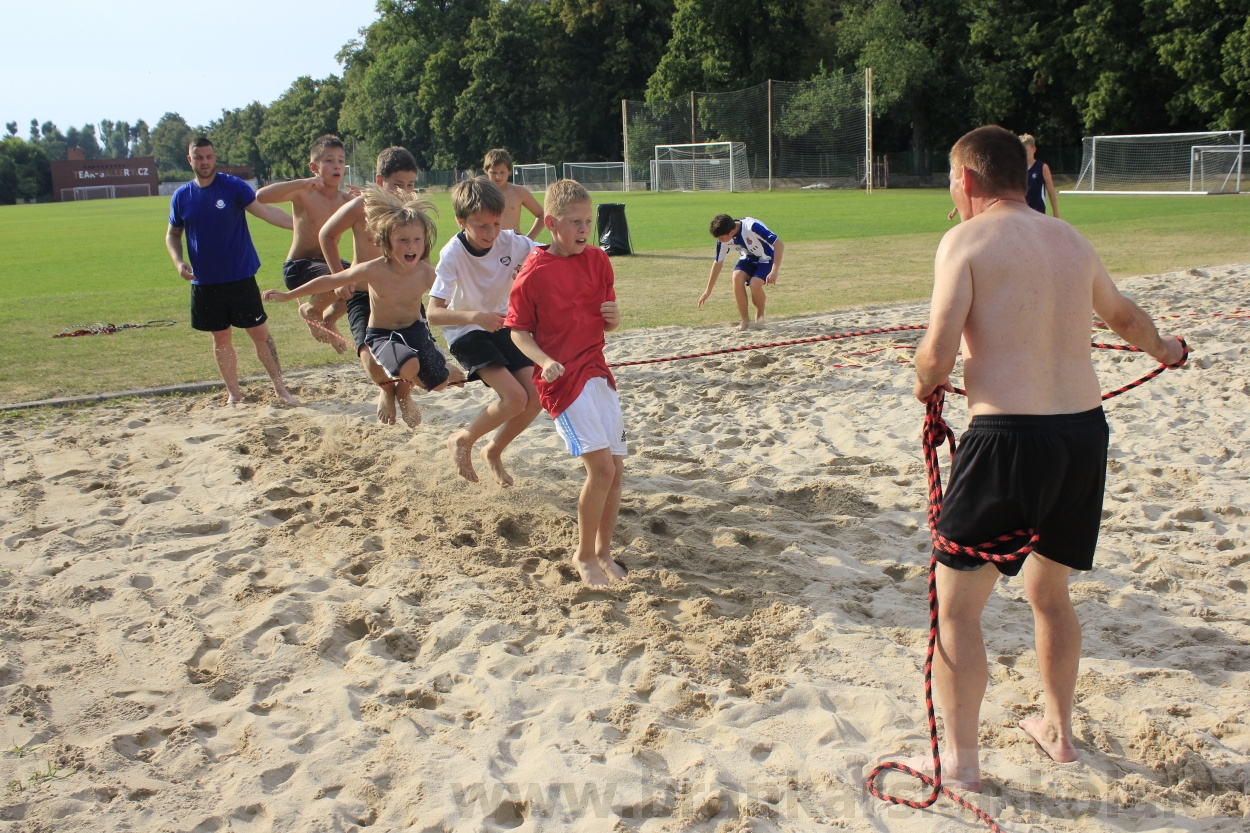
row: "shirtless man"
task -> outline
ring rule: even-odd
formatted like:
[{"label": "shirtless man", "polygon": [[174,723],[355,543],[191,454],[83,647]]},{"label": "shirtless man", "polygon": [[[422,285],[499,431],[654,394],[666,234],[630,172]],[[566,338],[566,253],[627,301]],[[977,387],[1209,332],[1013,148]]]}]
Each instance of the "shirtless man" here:
[{"label": "shirtless man", "polygon": [[[294,221],[293,242],[283,269],[284,284],[291,290],[318,277],[332,273],[324,259],[318,235],[325,222],[344,204],[353,198],[353,194],[339,189],[346,167],[344,144],[337,136],[325,135],[316,139],[311,148],[309,167],[313,174],[310,178],[273,183],[262,188],[255,194],[258,201],[266,204],[291,202]],[[346,305],[331,292],[315,295],[299,307],[300,315],[307,321],[312,336],[318,341],[332,345],[340,354],[346,350],[347,342],[337,330],[336,323],[346,310]]]},{"label": "shirtless man", "polygon": [[510,230],[520,234],[521,222],[521,208],[525,207],[536,219],[526,236],[535,241],[544,228],[544,209],[529,190],[519,184],[508,182],[513,170],[513,162],[508,150],[501,148],[496,148],[487,152],[484,159],[484,172],[503,194],[505,199],[505,208],[500,217],[500,227],[504,230]]},{"label": "shirtless man", "polygon": [[[1166,365],[1181,362],[1184,348],[1175,337],[1162,338],[1147,315],[1118,291],[1089,242],[1065,222],[1035,212],[1025,203],[1025,150],[1013,133],[992,125],[967,133],[950,153],[950,191],[962,222],[946,234],[937,251],[929,328],[916,353],[915,397],[923,402],[938,390],[952,391],[949,376],[961,349],[971,422],[954,461],[938,527],[944,536],[970,547],[1020,528],[1034,528],[1042,538],[1023,564],[1024,589],[1034,614],[1036,651],[1045,701],[1045,714],[1020,721],[1020,727],[1056,763],[1078,759],[1071,724],[1082,632],[1067,590],[1070,571],[1091,569],[1100,520],[1109,435],[1090,354],[1091,308],[1121,337]],[[974,792],[980,789],[978,722],[988,675],[980,618],[999,573],[1014,575],[1022,569],[1019,561],[987,568],[987,562],[938,552],[939,632],[933,678],[946,729],[942,766],[945,782]],[[928,755],[907,761],[914,769],[932,769]]]}]

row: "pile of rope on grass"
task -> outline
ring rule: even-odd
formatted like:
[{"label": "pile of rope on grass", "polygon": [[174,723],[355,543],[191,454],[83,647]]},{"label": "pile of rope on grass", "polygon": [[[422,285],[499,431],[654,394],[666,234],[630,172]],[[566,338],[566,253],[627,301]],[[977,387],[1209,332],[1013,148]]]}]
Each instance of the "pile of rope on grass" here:
[{"label": "pile of rope on grass", "polygon": [[61,332],[53,335],[52,338],[62,338],[115,333],[120,331],[150,327],[174,326],[177,322],[173,320],[153,320],[142,323],[127,323],[118,325],[109,323],[97,323],[89,325],[76,325],[66,328]]}]

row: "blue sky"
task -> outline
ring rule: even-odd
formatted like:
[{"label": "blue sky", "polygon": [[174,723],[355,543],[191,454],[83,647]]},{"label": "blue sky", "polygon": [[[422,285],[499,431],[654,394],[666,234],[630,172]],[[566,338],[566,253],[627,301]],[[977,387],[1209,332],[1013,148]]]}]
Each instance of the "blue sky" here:
[{"label": "blue sky", "polygon": [[55,122],[61,130],[106,119],[134,122],[143,118],[152,127],[166,111],[178,112],[192,125],[205,124],[223,112],[258,100],[268,105],[300,75],[321,78],[343,72],[334,55],[377,17],[374,0],[227,0],[190,4],[134,0],[118,3],[70,0],[50,4],[27,2],[5,4],[4,26],[8,33],[0,50],[0,123],[18,121],[20,137],[28,137],[30,119]]}]

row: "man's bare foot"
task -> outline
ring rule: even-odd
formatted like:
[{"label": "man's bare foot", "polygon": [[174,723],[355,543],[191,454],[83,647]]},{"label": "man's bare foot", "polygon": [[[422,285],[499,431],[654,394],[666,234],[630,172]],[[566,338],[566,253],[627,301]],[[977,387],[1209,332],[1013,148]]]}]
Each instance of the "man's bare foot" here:
[{"label": "man's bare foot", "polygon": [[404,388],[397,393],[396,398],[400,413],[406,425],[410,428],[414,428],[421,424],[422,420],[422,414],[410,394],[411,386],[401,386]]},{"label": "man's bare foot", "polygon": [[628,570],[619,562],[609,557],[607,558],[599,557],[597,561],[600,567],[606,575],[611,583],[615,583],[627,580]]},{"label": "man's bare foot", "polygon": [[497,448],[493,440],[486,443],[480,453],[481,458],[488,466],[501,487],[508,488],[514,484],[514,480],[504,467],[501,458],[502,450]]},{"label": "man's bare foot", "polygon": [[241,391],[228,391],[228,395],[225,404],[228,406],[233,406],[242,402],[243,398]]},{"label": "man's bare foot", "polygon": [[742,320],[737,329],[741,332],[747,332],[750,328],[750,322],[746,320]]},{"label": "man's bare foot", "polygon": [[288,405],[297,406],[301,405],[301,402],[283,386],[284,387],[275,387],[275,391],[279,399]]},{"label": "man's bare foot", "polygon": [[575,555],[573,559],[573,565],[577,570],[585,586],[594,588],[605,587],[609,586],[609,581],[596,559],[592,559],[584,561]]},{"label": "man's bare foot", "polygon": [[1018,725],[1037,745],[1044,752],[1056,763],[1070,763],[1079,759],[1079,752],[1071,742],[1064,740],[1056,730],[1046,722],[1044,717],[1030,717],[1020,721]]},{"label": "man's bare foot", "polygon": [[[966,792],[981,793],[981,782],[979,771],[974,773],[966,772],[957,773],[948,771],[948,769],[944,764],[942,784],[948,788],[961,790]],[[933,760],[931,754],[927,754],[900,759],[897,762],[930,776],[934,775]]]},{"label": "man's bare foot", "polygon": [[763,316],[758,316],[753,323],[752,326],[755,329],[764,329],[766,326],[766,322]]},{"label": "man's bare foot", "polygon": [[448,438],[446,444],[460,476],[471,482],[479,482],[472,463],[472,439],[466,431],[460,431]]},{"label": "man's bare foot", "polygon": [[347,348],[347,341],[337,330],[332,322],[328,324],[318,319],[311,304],[306,303],[300,305],[299,312],[308,325],[312,336],[319,342],[329,344],[340,354],[344,353]]}]

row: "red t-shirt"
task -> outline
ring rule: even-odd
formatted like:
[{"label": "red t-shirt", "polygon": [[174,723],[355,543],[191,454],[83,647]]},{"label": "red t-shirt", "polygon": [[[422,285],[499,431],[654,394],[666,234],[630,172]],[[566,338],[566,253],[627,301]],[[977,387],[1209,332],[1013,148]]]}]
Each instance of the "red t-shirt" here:
[{"label": "red t-shirt", "polygon": [[542,406],[556,418],[575,401],[589,380],[604,376],[615,389],[615,382],[604,357],[605,325],[600,304],[615,300],[613,271],[608,256],[598,247],[588,246],[579,255],[564,257],[549,254],[547,246],[539,246],[527,257],[512,287],[505,326],[511,329],[529,332],[543,351],[565,367],[563,374],[553,382],[547,383],[541,378],[541,368],[535,364],[533,378]]}]

